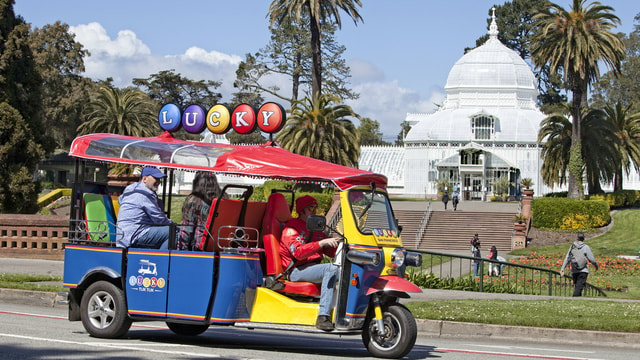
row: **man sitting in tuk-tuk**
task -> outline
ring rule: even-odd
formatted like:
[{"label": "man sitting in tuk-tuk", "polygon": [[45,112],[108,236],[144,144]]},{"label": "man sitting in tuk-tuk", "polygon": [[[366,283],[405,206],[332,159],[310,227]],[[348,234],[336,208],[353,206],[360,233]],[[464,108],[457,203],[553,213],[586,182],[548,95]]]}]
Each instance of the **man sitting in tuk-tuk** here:
[{"label": "man sitting in tuk-tuk", "polygon": [[168,244],[171,220],[165,215],[162,202],[157,195],[158,186],[166,175],[155,167],[145,166],[142,171],[140,181],[127,186],[119,198],[120,207],[117,219],[117,226],[119,230],[117,240],[117,247],[130,247],[168,249]]},{"label": "man sitting in tuk-tuk", "polygon": [[323,232],[308,232],[306,225],[307,218],[316,213],[318,203],[312,196],[306,195],[296,199],[296,211],[299,217],[289,220],[286,224],[282,234],[280,252],[283,268],[289,269],[290,262],[295,261],[289,273],[289,281],[306,281],[321,284],[321,291],[318,316],[316,322],[316,327],[321,330],[330,331],[334,329],[329,315],[333,298],[334,288],[338,267],[331,263],[320,264],[325,255],[334,257],[339,242],[338,238],[327,238]]}]

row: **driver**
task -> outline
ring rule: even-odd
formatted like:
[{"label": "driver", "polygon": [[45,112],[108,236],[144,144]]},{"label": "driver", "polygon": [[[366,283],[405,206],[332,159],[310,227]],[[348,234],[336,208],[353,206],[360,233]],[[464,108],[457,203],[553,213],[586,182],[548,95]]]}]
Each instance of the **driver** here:
[{"label": "driver", "polygon": [[316,328],[326,331],[334,330],[329,314],[334,292],[334,288],[338,267],[331,263],[321,263],[325,255],[334,258],[340,238],[327,238],[323,232],[311,232],[307,230],[306,223],[309,216],[315,214],[318,205],[316,199],[308,195],[296,199],[296,211],[299,217],[289,220],[285,225],[281,239],[280,255],[282,260],[282,265],[285,269],[289,269],[289,264],[294,260],[294,264],[289,274],[289,281],[306,281],[321,284],[321,291],[318,316],[316,322]]}]

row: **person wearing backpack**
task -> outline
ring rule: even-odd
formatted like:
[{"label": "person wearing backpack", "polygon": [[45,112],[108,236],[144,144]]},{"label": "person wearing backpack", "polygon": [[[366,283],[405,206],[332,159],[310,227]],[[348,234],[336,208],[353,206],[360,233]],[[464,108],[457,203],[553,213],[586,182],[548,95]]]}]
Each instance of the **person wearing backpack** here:
[{"label": "person wearing backpack", "polygon": [[589,246],[584,243],[584,233],[580,232],[577,235],[577,240],[572,245],[566,255],[560,271],[561,277],[564,277],[564,270],[571,262],[572,275],[575,288],[573,295],[575,297],[582,296],[582,291],[585,286],[589,272],[588,262],[594,265],[596,271],[599,268],[598,264]]}]

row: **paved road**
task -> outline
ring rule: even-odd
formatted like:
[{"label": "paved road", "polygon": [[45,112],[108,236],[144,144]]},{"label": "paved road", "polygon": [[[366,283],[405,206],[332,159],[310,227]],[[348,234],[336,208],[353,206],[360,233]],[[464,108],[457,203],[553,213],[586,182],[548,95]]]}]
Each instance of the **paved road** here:
[{"label": "paved road", "polygon": [[[568,330],[464,323],[443,321],[418,320],[418,327],[421,336],[427,336],[443,338],[456,337],[496,339],[511,339],[519,341],[524,338],[537,341],[566,343],[603,342],[613,346],[618,346],[640,348],[640,333],[622,333]],[[412,298],[404,301],[420,301],[468,299],[537,300],[555,298],[547,296],[484,293],[448,290],[425,289],[422,294],[412,294]],[[4,258],[0,258],[0,273],[24,273],[58,275],[63,275],[63,261]],[[27,291],[0,289],[0,303],[27,304],[45,307],[64,307],[55,304],[56,294],[33,291]],[[609,301],[613,300],[597,298],[596,300]],[[634,301],[632,300],[615,300],[619,301]],[[580,302],[585,299],[575,299]]]}]

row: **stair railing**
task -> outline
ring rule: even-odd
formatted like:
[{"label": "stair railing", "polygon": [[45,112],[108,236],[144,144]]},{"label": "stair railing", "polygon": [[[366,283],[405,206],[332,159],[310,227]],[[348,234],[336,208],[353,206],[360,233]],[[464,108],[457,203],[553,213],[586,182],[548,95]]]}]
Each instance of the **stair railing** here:
[{"label": "stair railing", "polygon": [[[559,272],[551,269],[484,258],[477,258],[465,255],[414,249],[408,249],[414,252],[420,252],[423,256],[422,268],[407,268],[409,280],[422,288],[450,289],[483,292],[494,292],[520,294],[556,296],[572,296],[574,288],[570,274],[561,277]],[[582,295],[589,297],[607,297],[603,289],[587,282]]]},{"label": "stair railing", "polygon": [[416,248],[419,248],[421,240],[427,225],[432,211],[431,206],[431,201],[427,201],[427,205],[422,219],[417,232],[416,235]]}]

